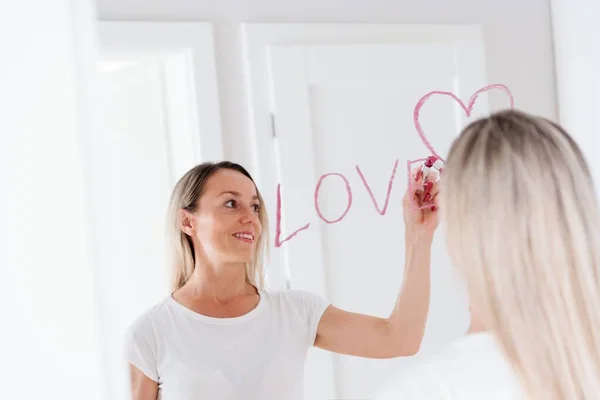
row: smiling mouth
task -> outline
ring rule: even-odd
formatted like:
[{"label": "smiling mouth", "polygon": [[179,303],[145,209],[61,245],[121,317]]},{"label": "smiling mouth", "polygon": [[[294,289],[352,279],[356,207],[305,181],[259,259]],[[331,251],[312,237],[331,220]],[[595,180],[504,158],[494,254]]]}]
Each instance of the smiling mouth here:
[{"label": "smiling mouth", "polygon": [[238,239],[249,243],[253,243],[254,241],[254,235],[249,233],[236,233],[232,235]]}]

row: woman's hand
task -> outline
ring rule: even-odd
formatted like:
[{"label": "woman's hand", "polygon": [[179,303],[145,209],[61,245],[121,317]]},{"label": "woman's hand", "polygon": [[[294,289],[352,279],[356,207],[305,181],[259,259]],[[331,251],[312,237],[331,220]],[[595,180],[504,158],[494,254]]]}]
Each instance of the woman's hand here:
[{"label": "woman's hand", "polygon": [[420,167],[413,170],[411,174],[412,184],[409,184],[406,192],[403,198],[403,211],[405,226],[405,232],[406,240],[412,242],[418,242],[422,240],[433,240],[433,236],[439,224],[439,210],[437,202],[438,189],[437,182],[437,172],[431,171],[424,177]]}]

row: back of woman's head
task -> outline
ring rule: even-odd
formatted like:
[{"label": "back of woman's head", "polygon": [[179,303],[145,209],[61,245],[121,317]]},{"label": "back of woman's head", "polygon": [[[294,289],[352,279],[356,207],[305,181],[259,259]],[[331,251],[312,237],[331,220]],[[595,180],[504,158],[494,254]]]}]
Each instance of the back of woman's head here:
[{"label": "back of woman's head", "polygon": [[[227,169],[239,172],[254,182],[248,171],[240,165],[229,161],[222,161],[217,163],[209,162],[200,164],[191,169],[178,181],[173,190],[170,201],[167,218],[167,242],[172,274],[171,290],[176,290],[182,287],[192,275],[195,268],[195,255],[192,239],[181,228],[181,209],[194,214],[198,209],[199,201],[205,190],[209,178],[221,169]],[[264,202],[259,190],[256,188],[260,209],[258,213],[263,233],[257,239],[253,260],[246,265],[246,280],[259,290],[264,289],[263,260],[267,253],[268,233],[268,220]]]},{"label": "back of woman's head", "polygon": [[538,400],[570,400],[600,398],[600,221],[594,186],[587,165],[579,148],[565,131],[552,122],[516,111],[503,111],[470,124],[453,143],[441,179],[440,203],[446,230],[446,242],[452,262],[465,280],[473,303],[481,313],[485,323],[498,339],[507,357],[520,377],[530,398]]}]

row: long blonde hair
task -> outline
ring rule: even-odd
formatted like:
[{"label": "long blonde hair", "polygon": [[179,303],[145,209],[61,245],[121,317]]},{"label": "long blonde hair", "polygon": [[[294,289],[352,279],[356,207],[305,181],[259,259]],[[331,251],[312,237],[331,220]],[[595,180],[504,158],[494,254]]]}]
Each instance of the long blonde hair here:
[{"label": "long blonde hair", "polygon": [[[226,161],[216,163],[208,162],[200,164],[191,169],[178,181],[173,190],[169,205],[167,219],[167,249],[170,254],[171,272],[172,270],[171,288],[173,292],[182,287],[192,275],[195,268],[195,260],[193,244],[191,238],[180,229],[180,211],[185,210],[192,213],[197,210],[199,200],[203,193],[206,183],[210,177],[220,169],[230,169],[240,172],[254,182],[247,170],[238,164]],[[265,203],[257,187],[257,192],[260,204],[259,219],[262,226],[262,233],[256,242],[256,249],[253,260],[246,265],[246,281],[253,285],[259,290],[263,290],[264,286],[263,266],[267,251],[268,237],[268,220]]]},{"label": "long blonde hair", "polygon": [[589,169],[578,146],[561,127],[545,119],[531,116],[519,111],[503,111],[470,124],[453,143],[440,182],[440,208],[445,226],[447,247],[453,264],[465,280],[472,301],[482,313],[486,325],[497,338],[505,354],[520,378],[527,394],[534,400],[571,400],[600,398],[600,220],[596,194]]}]

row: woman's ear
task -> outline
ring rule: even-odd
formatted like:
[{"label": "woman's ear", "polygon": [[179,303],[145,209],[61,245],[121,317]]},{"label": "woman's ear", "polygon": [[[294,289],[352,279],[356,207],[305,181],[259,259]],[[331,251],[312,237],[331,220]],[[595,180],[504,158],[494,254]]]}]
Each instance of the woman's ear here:
[{"label": "woman's ear", "polygon": [[194,230],[194,220],[193,215],[191,215],[188,211],[181,209],[180,212],[180,229],[185,233],[190,236],[193,236]]}]

